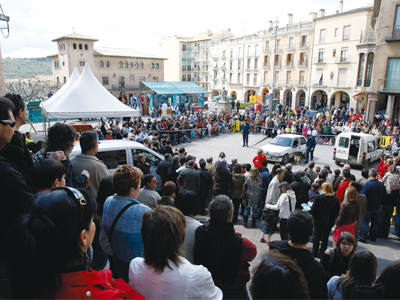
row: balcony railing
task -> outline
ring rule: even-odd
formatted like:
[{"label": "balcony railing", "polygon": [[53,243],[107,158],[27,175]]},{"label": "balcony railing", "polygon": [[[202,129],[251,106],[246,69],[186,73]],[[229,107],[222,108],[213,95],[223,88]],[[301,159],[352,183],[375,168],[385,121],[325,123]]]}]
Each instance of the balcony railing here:
[{"label": "balcony railing", "polygon": [[269,68],[269,62],[264,62],[263,67],[265,68]]},{"label": "balcony railing", "polygon": [[294,82],[295,85],[305,87],[303,86],[307,86],[307,84],[306,80],[298,80]]},{"label": "balcony railing", "polygon": [[322,80],[314,80],[312,83],[313,87],[314,86],[324,87],[327,86],[326,82],[325,82]]},{"label": "balcony railing", "polygon": [[281,62],[279,61],[275,61],[274,64],[275,68],[281,67]]},{"label": "balcony railing", "polygon": [[282,45],[277,45],[276,47],[276,51],[282,51]]},{"label": "balcony railing", "polygon": [[149,89],[142,83],[138,83],[140,84],[112,84],[112,89],[115,90],[123,90],[121,89],[127,90],[144,89]]},{"label": "balcony railing", "polygon": [[341,88],[352,88],[353,86],[353,82],[349,81],[338,81],[337,84],[334,85],[334,87]]},{"label": "balcony railing", "polygon": [[292,80],[284,80],[283,83],[284,86],[291,86],[292,84]]},{"label": "balcony railing", "polygon": [[298,66],[301,67],[306,67],[307,65],[307,60],[301,60],[299,61],[298,62]]},{"label": "balcony railing", "polygon": [[335,63],[350,63],[351,59],[351,56],[339,56],[335,57]]},{"label": "balcony railing", "polygon": [[308,43],[306,42],[302,42],[299,44],[299,48],[302,49],[307,49],[308,47]]},{"label": "balcony railing", "polygon": [[316,57],[318,58],[314,58],[314,64],[324,64],[325,62],[323,56],[322,58]]},{"label": "balcony railing", "polygon": [[286,50],[295,50],[295,48],[294,44],[287,44],[286,46]]},{"label": "balcony railing", "polygon": [[387,26],[386,30],[385,41],[400,41],[400,26],[396,25],[398,26]]},{"label": "balcony railing", "polygon": [[368,29],[370,30],[363,30],[361,31],[360,40],[360,44],[375,43],[376,41],[377,32],[376,30],[372,30]]},{"label": "balcony railing", "polygon": [[268,48],[264,47],[263,52],[266,52],[264,53],[269,52],[271,51],[269,47]]},{"label": "balcony railing", "polygon": [[[192,69],[191,66],[187,66],[187,70],[189,73]],[[194,71],[196,68],[193,68]]]},{"label": "balcony railing", "polygon": [[293,67],[293,61],[285,61],[285,66],[288,67]]},{"label": "balcony railing", "polygon": [[379,79],[378,84],[378,92],[399,93],[400,93],[400,79]]}]

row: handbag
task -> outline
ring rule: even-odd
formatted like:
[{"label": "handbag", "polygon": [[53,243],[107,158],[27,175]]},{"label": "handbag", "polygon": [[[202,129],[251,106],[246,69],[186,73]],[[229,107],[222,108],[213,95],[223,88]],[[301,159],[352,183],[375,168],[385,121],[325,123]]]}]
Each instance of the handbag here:
[{"label": "handbag", "polygon": [[273,210],[269,209],[265,209],[267,210],[263,210],[263,214],[262,217],[269,226],[274,226],[278,223],[279,219],[278,215],[278,211]]}]

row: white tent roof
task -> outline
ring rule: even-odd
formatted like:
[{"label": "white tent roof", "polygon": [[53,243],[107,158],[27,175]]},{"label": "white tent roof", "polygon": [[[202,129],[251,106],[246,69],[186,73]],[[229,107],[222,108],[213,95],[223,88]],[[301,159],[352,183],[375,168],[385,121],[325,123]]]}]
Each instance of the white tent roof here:
[{"label": "white tent roof", "polygon": [[80,75],[76,67],[75,67],[73,72],[69,80],[51,97],[46,101],[41,103],[40,105],[42,108],[43,113],[47,113],[45,112],[53,105],[57,103],[57,99],[61,97],[66,93],[68,92],[78,79]]},{"label": "white tent roof", "polygon": [[84,118],[107,117],[128,117],[139,116],[139,111],[131,108],[122,103],[103,87],[93,74],[88,64],[87,63],[81,75],[72,86],[57,98],[54,102],[47,106],[45,101],[42,106],[43,114],[50,118]]}]

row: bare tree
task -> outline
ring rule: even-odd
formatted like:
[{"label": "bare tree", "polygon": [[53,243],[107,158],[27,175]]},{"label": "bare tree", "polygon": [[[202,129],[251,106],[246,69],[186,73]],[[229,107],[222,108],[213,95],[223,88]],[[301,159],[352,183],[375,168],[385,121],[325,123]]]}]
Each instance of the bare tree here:
[{"label": "bare tree", "polygon": [[60,89],[62,85],[51,80],[41,80],[38,76],[34,76],[28,79],[26,78],[18,78],[17,80],[6,83],[6,89],[7,93],[19,94],[25,101],[29,101],[38,98],[43,101],[47,100],[47,95],[50,93],[54,94],[56,92]]}]

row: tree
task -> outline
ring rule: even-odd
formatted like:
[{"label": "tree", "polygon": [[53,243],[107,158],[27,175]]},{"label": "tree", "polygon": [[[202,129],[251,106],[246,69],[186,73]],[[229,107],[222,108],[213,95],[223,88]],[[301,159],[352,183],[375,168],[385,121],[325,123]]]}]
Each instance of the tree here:
[{"label": "tree", "polygon": [[51,80],[41,80],[38,76],[34,76],[31,78],[19,78],[13,81],[6,83],[6,87],[7,93],[18,94],[27,102],[36,98],[38,98],[43,101],[47,99],[47,95],[50,93],[54,94],[56,92],[60,89],[62,85]]}]

